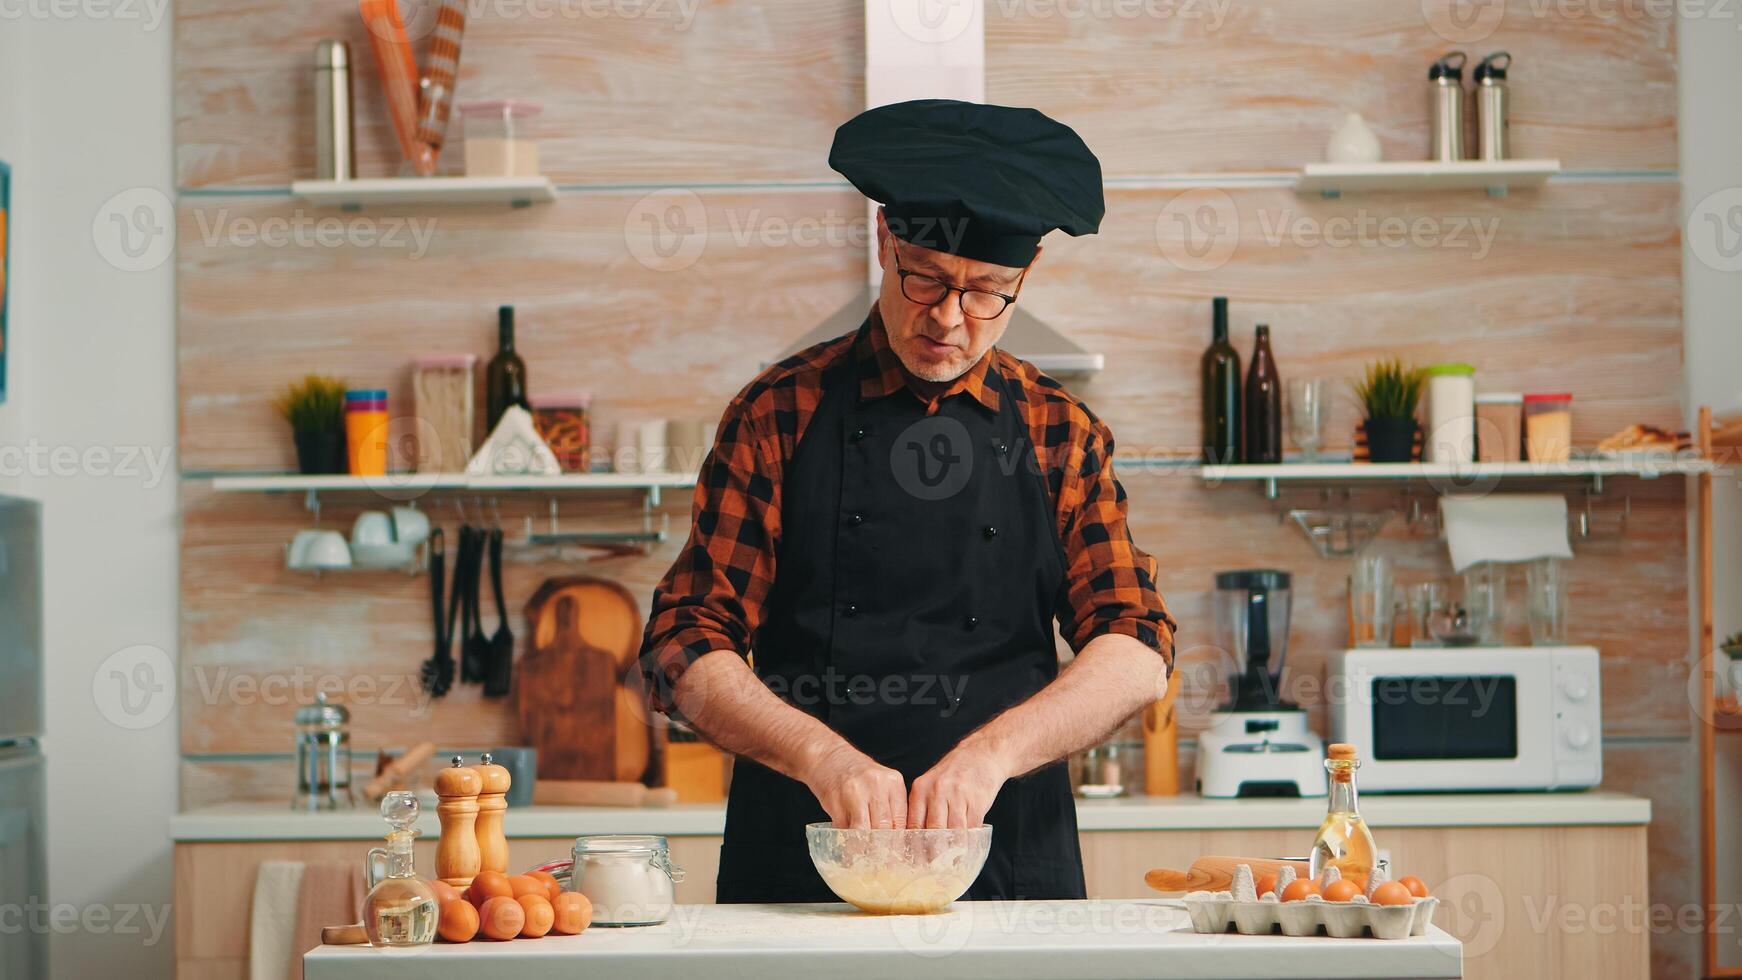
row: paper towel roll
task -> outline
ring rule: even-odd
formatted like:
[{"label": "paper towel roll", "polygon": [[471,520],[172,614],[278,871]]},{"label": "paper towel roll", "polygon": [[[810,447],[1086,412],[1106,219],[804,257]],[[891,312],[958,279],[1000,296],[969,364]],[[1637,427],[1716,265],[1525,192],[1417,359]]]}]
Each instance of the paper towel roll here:
[{"label": "paper towel roll", "polygon": [[1454,569],[1461,573],[1474,564],[1485,562],[1517,563],[1546,558],[1573,558],[1567,530],[1568,505],[1564,496],[1545,494],[1491,494],[1479,497],[1446,496],[1440,499],[1445,535]]}]

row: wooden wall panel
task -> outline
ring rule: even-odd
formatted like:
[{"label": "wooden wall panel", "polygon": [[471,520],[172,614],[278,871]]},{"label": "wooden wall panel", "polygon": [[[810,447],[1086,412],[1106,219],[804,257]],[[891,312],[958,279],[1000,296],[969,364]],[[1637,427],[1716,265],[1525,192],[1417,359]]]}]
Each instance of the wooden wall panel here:
[{"label": "wooden wall panel", "polygon": [[[1510,4],[1491,31],[1465,45],[1450,18],[1456,0],[1214,0],[1143,4],[995,2],[987,3],[988,99],[1037,107],[1077,126],[1114,176],[1211,171],[1287,170],[1321,158],[1326,138],[1349,111],[1361,111],[1380,136],[1388,159],[1426,157],[1426,68],[1441,52],[1462,47],[1476,54],[1505,49],[1515,54],[1513,132],[1517,156],[1554,156],[1573,168],[1671,169],[1676,165],[1674,21],[1601,4]],[[715,0],[620,5],[641,15],[598,15],[603,5],[532,1],[472,4],[459,89],[462,99],[513,97],[545,100],[541,129],[545,171],[564,183],[634,183],[836,179],[825,163],[832,129],[863,105],[862,6],[850,0]],[[283,4],[190,0],[177,8],[177,181],[183,186],[282,186],[313,173],[311,47],[320,37],[348,38],[357,57],[359,166],[365,175],[391,175],[398,161],[361,24],[346,0]],[[407,5],[414,36],[433,3]],[[456,122],[451,167],[460,166]]]},{"label": "wooden wall panel", "polygon": [[[357,384],[389,388],[397,415],[411,414],[409,364],[417,354],[494,351],[498,303],[517,307],[517,346],[527,360],[532,391],[591,389],[600,403],[601,434],[610,439],[613,420],[631,417],[717,417],[727,400],[771,358],[855,295],[866,258],[852,231],[864,223],[859,197],[834,190],[782,194],[706,191],[693,199],[695,237],[669,237],[670,261],[660,258],[640,217],[656,212],[642,193],[572,195],[553,205],[524,210],[456,209],[426,213],[376,209],[343,217],[282,199],[184,198],[180,213],[182,465],[187,469],[293,469],[294,456],[270,402],[285,383],[310,371],[335,374]],[[303,227],[331,221],[404,247],[267,247],[248,230],[275,219]]]},{"label": "wooden wall panel", "polygon": [[1512,72],[1514,157],[1558,157],[1567,168],[1672,169],[1677,165],[1675,18],[1596,14],[1597,4],[1469,4],[1454,0],[1229,0],[1154,4],[991,2],[987,3],[988,101],[1037,107],[1074,125],[1101,157],[1109,176],[1288,169],[1323,159],[1326,140],[1350,112],[1360,112],[1381,140],[1386,160],[1428,157],[1427,67],[1444,52],[1461,49],[1472,55],[1467,74],[1487,52],[1506,50],[1515,56]]},{"label": "wooden wall panel", "polygon": [[[542,100],[546,109],[537,121],[544,171],[561,183],[707,182],[828,177],[826,154],[833,128],[863,105],[863,14],[858,4],[829,0],[785,0],[773,5],[752,0],[685,0],[607,5],[569,0],[473,0],[457,89],[461,101],[497,98]],[[257,0],[192,0],[177,5],[177,180],[181,186],[282,186],[314,175],[312,47],[319,38],[348,38],[354,55],[359,174],[391,177],[398,171],[398,155],[363,26],[351,0],[308,0],[286,5]],[[407,3],[408,33],[427,30],[435,3]],[[444,159],[453,173],[464,169],[457,113]],[[638,16],[609,14],[613,10],[643,12]]]}]

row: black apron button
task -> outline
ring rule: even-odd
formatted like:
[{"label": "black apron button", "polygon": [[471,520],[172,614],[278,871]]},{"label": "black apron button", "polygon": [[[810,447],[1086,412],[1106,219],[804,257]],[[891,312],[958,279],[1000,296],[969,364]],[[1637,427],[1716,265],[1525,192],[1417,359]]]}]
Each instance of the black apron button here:
[{"label": "black apron button", "polygon": [[853,512],[848,517],[848,523],[852,526],[856,527],[864,524],[864,516],[858,512]]},{"label": "black apron button", "polygon": [[977,628],[979,620],[974,616],[970,615],[964,618],[964,629],[971,631]]},{"label": "black apron button", "polygon": [[857,615],[859,608],[856,604],[848,603],[843,610],[844,616],[851,617]]},{"label": "black apron button", "polygon": [[851,435],[851,441],[856,442],[862,441],[866,437],[867,433],[865,429],[859,428],[854,431]]},{"label": "black apron button", "polygon": [[998,533],[996,527],[988,525],[983,530],[984,537],[989,541],[996,537],[997,533]]},{"label": "black apron button", "polygon": [[1007,454],[1008,450],[1008,445],[1002,441],[998,441],[994,443],[995,451],[1001,455]]}]

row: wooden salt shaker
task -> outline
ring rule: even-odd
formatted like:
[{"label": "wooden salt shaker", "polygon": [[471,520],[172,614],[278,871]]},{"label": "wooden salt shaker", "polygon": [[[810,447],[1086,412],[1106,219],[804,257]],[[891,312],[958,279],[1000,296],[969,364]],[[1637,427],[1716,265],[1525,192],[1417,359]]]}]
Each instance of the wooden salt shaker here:
[{"label": "wooden salt shaker", "polygon": [[478,812],[476,827],[477,847],[480,854],[480,870],[507,873],[509,859],[507,842],[503,825],[504,812],[507,807],[505,796],[511,786],[512,776],[505,767],[494,764],[492,756],[486,752],[481,758],[482,764],[474,768],[482,782],[477,802]]},{"label": "wooden salt shaker", "polygon": [[435,861],[436,874],[443,882],[460,889],[466,889],[481,869],[477,826],[480,809],[479,795],[482,783],[478,772],[462,765],[462,757],[454,756],[451,767],[441,770],[434,782],[434,790],[440,800],[437,810],[441,826]]}]

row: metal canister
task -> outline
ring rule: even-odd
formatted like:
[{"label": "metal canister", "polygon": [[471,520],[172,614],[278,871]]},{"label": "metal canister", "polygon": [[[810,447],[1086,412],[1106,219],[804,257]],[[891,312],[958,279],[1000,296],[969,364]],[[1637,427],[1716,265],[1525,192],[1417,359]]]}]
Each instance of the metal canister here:
[{"label": "metal canister", "polygon": [[1464,128],[1465,123],[1463,81],[1462,71],[1468,57],[1462,51],[1453,51],[1438,59],[1430,69],[1430,117],[1431,141],[1430,160],[1446,162],[1463,160],[1465,147]]},{"label": "metal canister", "polygon": [[298,784],[293,808],[303,810],[330,810],[353,807],[355,803],[351,781],[352,755],[348,729],[349,713],[343,706],[330,704],[325,694],[319,693],[314,704],[299,708],[295,713]]},{"label": "metal canister", "polygon": [[1507,71],[1510,65],[1510,55],[1506,52],[1495,52],[1483,59],[1473,73],[1475,88],[1479,159],[1491,161],[1506,160],[1510,155],[1508,132],[1509,122],[1509,90],[1507,82]]},{"label": "metal canister", "polygon": [[340,181],[356,178],[353,101],[350,46],[344,40],[328,39],[317,42],[315,50],[314,90],[317,178],[321,180]]}]

